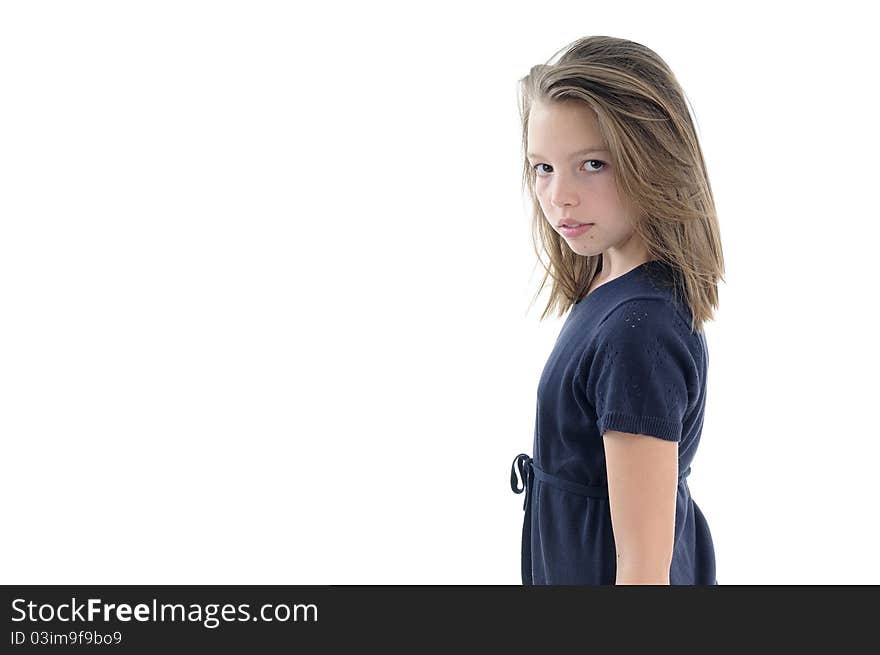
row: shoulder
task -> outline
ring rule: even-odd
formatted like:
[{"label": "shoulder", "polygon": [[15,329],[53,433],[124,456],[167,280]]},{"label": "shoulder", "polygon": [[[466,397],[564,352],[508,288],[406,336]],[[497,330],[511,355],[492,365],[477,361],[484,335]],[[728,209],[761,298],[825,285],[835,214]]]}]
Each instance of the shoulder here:
[{"label": "shoulder", "polygon": [[[625,298],[608,311],[599,324],[598,329],[599,336],[614,336],[621,337],[636,336],[642,333],[654,331],[666,331],[677,333],[684,328],[690,331],[685,320],[684,312],[671,298],[656,294]],[[628,333],[626,329],[633,330],[632,334]]]},{"label": "shoulder", "polygon": [[680,438],[682,419],[700,396],[705,370],[701,335],[692,332],[673,301],[664,298],[651,296],[626,299],[614,307],[603,322],[590,353],[582,361],[578,380],[582,383],[585,396],[598,413],[600,429]]},{"label": "shoulder", "polygon": [[606,362],[643,358],[647,357],[653,361],[673,359],[697,369],[701,368],[706,357],[704,340],[701,334],[691,330],[689,312],[669,297],[658,293],[622,300],[609,311],[599,325],[595,336],[593,353],[594,357],[601,355]]}]

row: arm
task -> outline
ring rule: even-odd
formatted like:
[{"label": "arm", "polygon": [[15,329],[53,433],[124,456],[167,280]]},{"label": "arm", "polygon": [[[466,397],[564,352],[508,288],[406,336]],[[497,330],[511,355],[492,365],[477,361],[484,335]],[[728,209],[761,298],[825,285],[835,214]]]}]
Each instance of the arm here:
[{"label": "arm", "polygon": [[605,451],[612,525],[617,553],[617,565],[616,584],[668,585],[674,540],[676,502],[678,479],[678,443],[646,435],[607,430],[603,436]]},{"label": "arm", "polygon": [[612,526],[617,554],[617,584],[668,584],[674,548],[679,449],[689,408],[693,406],[702,385],[700,359],[695,336],[667,300],[638,298],[622,303],[612,312],[602,325],[593,349],[587,350],[582,362],[585,401],[595,408],[599,433],[603,435]]}]

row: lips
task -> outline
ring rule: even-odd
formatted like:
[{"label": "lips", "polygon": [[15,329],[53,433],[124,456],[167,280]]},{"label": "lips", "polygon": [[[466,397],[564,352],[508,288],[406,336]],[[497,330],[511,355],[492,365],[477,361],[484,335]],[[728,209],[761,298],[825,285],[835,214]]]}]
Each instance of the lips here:
[{"label": "lips", "polygon": [[591,224],[593,223],[588,223],[578,222],[571,220],[565,219],[556,226],[558,227],[578,227],[584,225]]}]

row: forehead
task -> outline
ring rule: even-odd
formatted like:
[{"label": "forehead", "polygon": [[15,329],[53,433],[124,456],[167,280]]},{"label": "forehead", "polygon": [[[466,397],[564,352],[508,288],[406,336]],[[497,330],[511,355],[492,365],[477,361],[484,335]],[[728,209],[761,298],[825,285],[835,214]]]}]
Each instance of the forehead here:
[{"label": "forehead", "polygon": [[608,152],[608,148],[601,134],[595,113],[586,103],[576,102],[535,103],[530,112],[527,129],[528,153],[530,157],[550,157],[567,158],[591,152]]}]

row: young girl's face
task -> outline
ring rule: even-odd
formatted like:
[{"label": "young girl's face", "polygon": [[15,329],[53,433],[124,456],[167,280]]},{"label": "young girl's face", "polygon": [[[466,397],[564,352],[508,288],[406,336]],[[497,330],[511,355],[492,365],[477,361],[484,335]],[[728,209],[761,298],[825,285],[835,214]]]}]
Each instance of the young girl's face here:
[{"label": "young girl's face", "polygon": [[[602,140],[595,113],[585,103],[571,102],[538,103],[533,106],[528,123],[528,159],[535,172],[535,186],[538,199],[544,214],[554,230],[562,236],[573,251],[579,254],[592,256],[610,251],[630,251],[635,244],[629,243],[633,233],[626,205],[618,195],[606,145]],[[564,229],[561,224],[572,223],[592,223],[591,227],[573,232]],[[623,257],[612,255],[612,259],[627,259]]]}]

